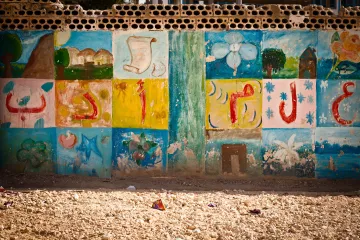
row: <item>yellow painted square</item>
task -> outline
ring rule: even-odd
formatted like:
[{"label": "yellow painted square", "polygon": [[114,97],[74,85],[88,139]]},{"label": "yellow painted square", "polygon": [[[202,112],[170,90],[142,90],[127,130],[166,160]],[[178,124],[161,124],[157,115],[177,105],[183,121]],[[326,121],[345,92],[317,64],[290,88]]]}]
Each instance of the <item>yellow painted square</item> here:
[{"label": "yellow painted square", "polygon": [[[206,120],[205,124],[207,130],[216,129],[249,129],[261,127],[262,121],[262,94],[261,81],[259,80],[236,79],[232,80],[206,80]],[[231,106],[231,99],[232,97],[236,99],[236,107],[235,111],[236,121],[232,122],[230,110]],[[247,83],[253,91],[252,96],[239,97],[235,97],[239,94],[243,93],[244,89]]]},{"label": "yellow painted square", "polygon": [[142,122],[142,107],[140,83],[141,80],[133,80],[113,80],[113,127],[130,128],[166,129],[168,129],[169,109],[169,96],[168,79],[143,79],[143,90],[145,94],[145,118]]}]

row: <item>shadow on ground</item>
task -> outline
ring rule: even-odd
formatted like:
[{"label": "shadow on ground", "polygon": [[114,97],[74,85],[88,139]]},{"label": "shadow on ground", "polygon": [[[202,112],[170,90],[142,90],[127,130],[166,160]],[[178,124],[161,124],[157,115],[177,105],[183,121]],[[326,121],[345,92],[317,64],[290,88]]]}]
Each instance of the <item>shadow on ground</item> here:
[{"label": "shadow on ground", "polygon": [[267,178],[269,177],[255,178],[248,178],[236,179],[220,177],[216,178],[208,178],[196,176],[140,176],[114,177],[111,179],[103,179],[95,177],[90,177],[74,175],[67,176],[51,174],[35,174],[31,173],[17,174],[5,171],[0,171],[0,185],[7,189],[52,189],[56,190],[69,189],[81,189],[122,190],[131,185],[135,186],[137,190],[148,190],[150,189],[159,190],[163,189],[175,191],[209,191],[240,190],[248,192],[258,192],[265,191],[298,194],[309,193],[328,193],[332,194],[341,193],[354,193],[358,194],[360,189],[360,180],[338,180],[316,179]]}]

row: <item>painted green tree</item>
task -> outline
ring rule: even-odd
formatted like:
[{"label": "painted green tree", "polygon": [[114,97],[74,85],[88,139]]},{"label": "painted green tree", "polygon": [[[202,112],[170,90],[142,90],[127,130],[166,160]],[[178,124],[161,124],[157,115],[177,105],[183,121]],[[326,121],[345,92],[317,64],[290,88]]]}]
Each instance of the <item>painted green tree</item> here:
[{"label": "painted green tree", "polygon": [[65,79],[64,76],[64,72],[66,67],[69,66],[70,60],[70,58],[68,50],[64,48],[62,48],[55,51],[55,64],[57,67],[57,79]]},{"label": "painted green tree", "polygon": [[23,50],[21,41],[18,35],[10,33],[0,34],[0,62],[3,63],[4,67],[4,73],[2,77],[7,78],[11,78],[12,76],[12,69],[11,64],[12,62],[16,62],[21,57]]},{"label": "painted green tree", "polygon": [[277,72],[284,68],[284,67],[286,60],[286,56],[284,53],[282,49],[281,49],[268,48],[263,50],[262,57],[263,71],[267,71],[267,78],[272,78],[272,72]]}]

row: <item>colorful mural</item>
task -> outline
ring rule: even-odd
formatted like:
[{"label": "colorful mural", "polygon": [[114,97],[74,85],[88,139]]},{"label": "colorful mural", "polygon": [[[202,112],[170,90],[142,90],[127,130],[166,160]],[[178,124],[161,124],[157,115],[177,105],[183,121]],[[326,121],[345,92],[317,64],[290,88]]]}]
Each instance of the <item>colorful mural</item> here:
[{"label": "colorful mural", "polygon": [[56,79],[61,80],[77,80],[100,79],[111,79],[113,75],[112,35],[111,32],[101,31],[75,32],[77,31],[57,31],[55,34],[55,53]]},{"label": "colorful mural", "polygon": [[114,113],[113,122],[113,127],[134,128],[168,129],[169,103],[169,98],[168,79],[139,79],[137,80],[114,80],[113,83],[113,115]]},{"label": "colorful mural", "polygon": [[28,79],[1,79],[0,84],[0,98],[1,102],[0,107],[1,118],[0,120],[2,128],[34,128],[55,127],[55,117],[54,80]]},{"label": "colorful mural", "polygon": [[360,62],[360,35],[355,31],[263,31],[259,30],[209,31],[130,31],[0,31],[0,134],[1,140],[0,167],[20,172],[49,172],[61,174],[76,174],[109,178],[113,174],[117,175],[174,173],[234,176],[258,176],[263,175],[314,178],[359,178],[360,110],[359,66]]},{"label": "colorful mural", "polygon": [[112,149],[112,128],[57,128],[56,134],[57,136],[57,173],[66,175],[71,174],[78,174],[90,176],[107,177],[111,177]]},{"label": "colorful mural", "polygon": [[169,171],[179,171],[186,170],[190,172],[203,170],[205,147],[205,110],[205,71],[204,67],[205,57],[205,50],[204,33],[200,32],[169,32],[169,62],[172,62],[169,66],[169,80],[170,108],[169,131],[168,164]]},{"label": "colorful mural", "polygon": [[211,80],[206,81],[206,129],[216,129],[257,128],[261,127],[262,119],[261,111],[262,107],[261,95],[262,90],[261,81],[243,79],[243,80]]},{"label": "colorful mural", "polygon": [[113,128],[113,142],[114,148],[113,153],[114,165],[114,169],[118,170],[122,173],[128,174],[133,171],[144,170],[155,170],[159,171],[166,170],[167,160],[166,153],[168,142],[168,131],[164,130],[136,129],[125,129]]},{"label": "colorful mural", "polygon": [[68,81],[56,81],[56,126],[61,127],[111,127],[112,115],[112,82],[107,80],[98,81],[90,80],[86,81]]},{"label": "colorful mural", "polygon": [[282,175],[304,177],[315,177],[315,165],[316,161],[315,154],[315,137],[314,130],[310,129],[263,129],[262,136],[263,169],[264,175]]},{"label": "colorful mural", "polygon": [[351,127],[347,128],[316,128],[316,157],[317,161],[316,168],[316,178],[360,178],[360,129]]},{"label": "colorful mural", "polygon": [[[243,129],[215,131],[207,131],[207,136],[205,158],[205,170],[206,174],[213,175],[223,174],[222,167],[222,162],[225,160],[223,154],[222,150],[222,146],[226,144],[237,145],[246,145],[246,165],[245,173],[249,175],[262,175],[262,167],[261,144],[261,129],[257,128],[258,129]],[[240,173],[238,170],[238,174]]]},{"label": "colorful mural", "polygon": [[261,51],[262,31],[226,31],[224,32],[205,32],[206,52],[206,79],[222,79],[245,78],[262,78]]},{"label": "colorful mural", "polygon": [[317,80],[317,127],[360,127],[360,117],[359,113],[360,95],[360,80],[347,80],[337,81]]},{"label": "colorful mural", "polygon": [[54,37],[52,31],[2,31],[0,34],[0,77],[5,78],[26,78],[49,79],[54,79],[54,55],[52,50],[54,49]]},{"label": "colorful mural", "polygon": [[262,57],[263,77],[268,79],[275,78],[281,78],[285,79],[296,78],[316,79],[316,73],[317,59],[316,55],[317,33],[314,31],[267,31],[263,33],[262,52]]},{"label": "colorful mural", "polygon": [[56,129],[54,128],[30,129],[18,128],[16,129],[0,129],[0,136],[1,141],[0,150],[0,157],[2,164],[0,164],[4,169],[8,169],[17,172],[51,173],[55,171],[56,165]]},{"label": "colorful mural", "polygon": [[345,79],[360,79],[360,37],[358,32],[354,31],[345,31],[341,32],[331,31],[318,31],[318,44],[317,48],[319,61],[318,62],[318,71],[317,78],[326,80]]},{"label": "colorful mural", "polygon": [[113,41],[114,43],[113,50],[115,58],[114,67],[114,77],[120,79],[130,79],[153,78],[168,78],[168,33],[165,31],[119,31],[113,33]]},{"label": "colorful mural", "polygon": [[263,101],[263,106],[262,110],[263,118],[263,128],[312,128],[316,126],[316,81],[314,80],[295,79],[289,80],[263,80],[263,93],[262,97]]}]

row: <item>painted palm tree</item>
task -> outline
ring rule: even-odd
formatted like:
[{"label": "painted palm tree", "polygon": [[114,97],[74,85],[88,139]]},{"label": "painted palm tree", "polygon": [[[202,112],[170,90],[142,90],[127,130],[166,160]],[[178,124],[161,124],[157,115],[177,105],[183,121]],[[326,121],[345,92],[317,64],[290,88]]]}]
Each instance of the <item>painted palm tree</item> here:
[{"label": "painted palm tree", "polygon": [[296,134],[293,134],[289,139],[287,144],[283,142],[278,140],[274,140],[274,143],[278,145],[279,146],[279,150],[274,154],[274,158],[280,160],[281,163],[285,163],[285,159],[289,169],[290,168],[295,164],[295,162],[300,160],[299,155],[296,151],[297,150],[302,146],[303,146],[303,143],[301,142],[296,143],[295,140]]}]

